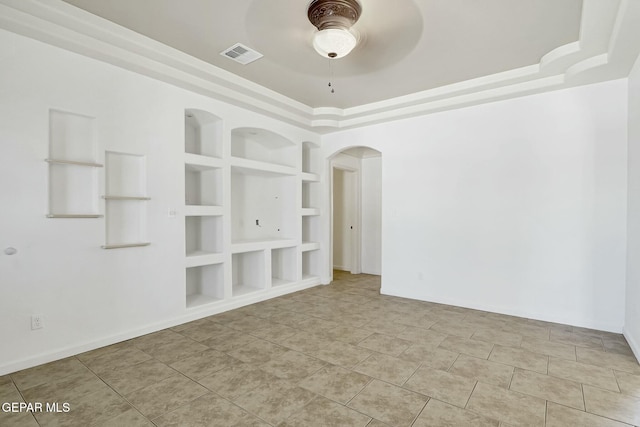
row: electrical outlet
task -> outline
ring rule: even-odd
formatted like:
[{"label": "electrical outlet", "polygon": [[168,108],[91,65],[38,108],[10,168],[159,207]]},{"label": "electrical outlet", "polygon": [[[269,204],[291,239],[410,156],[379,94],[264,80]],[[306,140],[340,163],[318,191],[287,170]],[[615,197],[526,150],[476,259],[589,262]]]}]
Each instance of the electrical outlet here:
[{"label": "electrical outlet", "polygon": [[31,328],[32,330],[41,329],[43,328],[43,317],[40,313],[36,315],[32,315],[31,318]]}]

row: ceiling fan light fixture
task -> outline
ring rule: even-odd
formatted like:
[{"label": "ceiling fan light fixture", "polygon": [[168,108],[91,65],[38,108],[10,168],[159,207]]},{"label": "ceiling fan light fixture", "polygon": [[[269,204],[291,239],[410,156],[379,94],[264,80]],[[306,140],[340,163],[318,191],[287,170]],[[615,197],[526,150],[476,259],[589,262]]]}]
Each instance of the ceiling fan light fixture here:
[{"label": "ceiling fan light fixture", "polygon": [[322,56],[332,58],[340,58],[350,53],[357,44],[358,40],[356,36],[350,31],[351,26],[356,23],[359,18],[362,11],[360,3],[356,0],[313,0],[308,7],[308,20],[319,30],[315,34],[313,40],[313,45],[316,51]]},{"label": "ceiling fan light fixture", "polygon": [[355,35],[348,30],[344,29],[325,29],[314,34],[313,42],[313,46],[318,53],[322,56],[332,58],[340,58],[345,56],[351,52],[357,43],[357,39]]}]

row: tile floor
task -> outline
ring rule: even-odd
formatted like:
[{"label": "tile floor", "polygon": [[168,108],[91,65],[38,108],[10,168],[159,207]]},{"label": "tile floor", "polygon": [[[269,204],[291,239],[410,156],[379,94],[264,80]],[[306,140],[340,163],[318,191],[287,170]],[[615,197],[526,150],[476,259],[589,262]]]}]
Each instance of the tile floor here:
[{"label": "tile floor", "polygon": [[551,427],[640,425],[640,367],[621,335],[436,304],[379,295],[379,277],[337,272],[332,283],[179,326],[77,356],[0,377],[0,402],[68,402],[70,413],[0,413],[0,425],[5,426],[299,426],[546,426]]}]

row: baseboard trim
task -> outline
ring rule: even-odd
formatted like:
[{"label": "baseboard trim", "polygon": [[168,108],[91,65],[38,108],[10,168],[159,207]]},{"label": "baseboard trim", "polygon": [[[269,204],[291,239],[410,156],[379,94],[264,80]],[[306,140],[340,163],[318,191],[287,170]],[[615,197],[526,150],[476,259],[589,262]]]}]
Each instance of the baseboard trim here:
[{"label": "baseboard trim", "polygon": [[389,292],[384,289],[384,282],[380,294],[398,297],[435,303],[455,306],[477,310],[542,321],[562,324],[621,334],[624,326],[607,323],[583,321],[578,321],[566,317],[554,315],[546,313],[535,312],[482,304],[470,303],[467,301],[461,301],[443,298],[435,298],[429,297],[426,299],[421,299],[405,295],[401,293]]},{"label": "baseboard trim", "polygon": [[624,336],[631,349],[639,363],[640,365],[640,343],[635,340],[626,328],[624,328],[623,333]]},{"label": "baseboard trim", "polygon": [[158,322],[112,335],[99,339],[65,347],[24,359],[13,361],[0,365],[0,376],[10,374],[22,370],[69,357],[148,334],[213,315],[291,293],[310,288],[320,284],[320,279],[312,280],[307,280],[290,285],[268,289],[263,292],[258,292],[241,296],[228,301],[223,301],[197,308],[187,309],[185,314],[164,321]]}]

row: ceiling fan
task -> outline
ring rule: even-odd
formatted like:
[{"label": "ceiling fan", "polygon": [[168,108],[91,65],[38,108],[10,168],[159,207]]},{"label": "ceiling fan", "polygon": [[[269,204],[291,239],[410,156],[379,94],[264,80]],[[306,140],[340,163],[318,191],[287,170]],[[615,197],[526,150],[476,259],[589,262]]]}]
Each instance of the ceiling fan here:
[{"label": "ceiling fan", "polygon": [[319,30],[314,34],[313,41],[313,46],[320,55],[331,59],[344,57],[351,52],[358,42],[358,35],[351,28],[358,20],[362,12],[362,8],[360,4],[357,0],[314,0],[309,4],[307,14],[309,21]]}]

